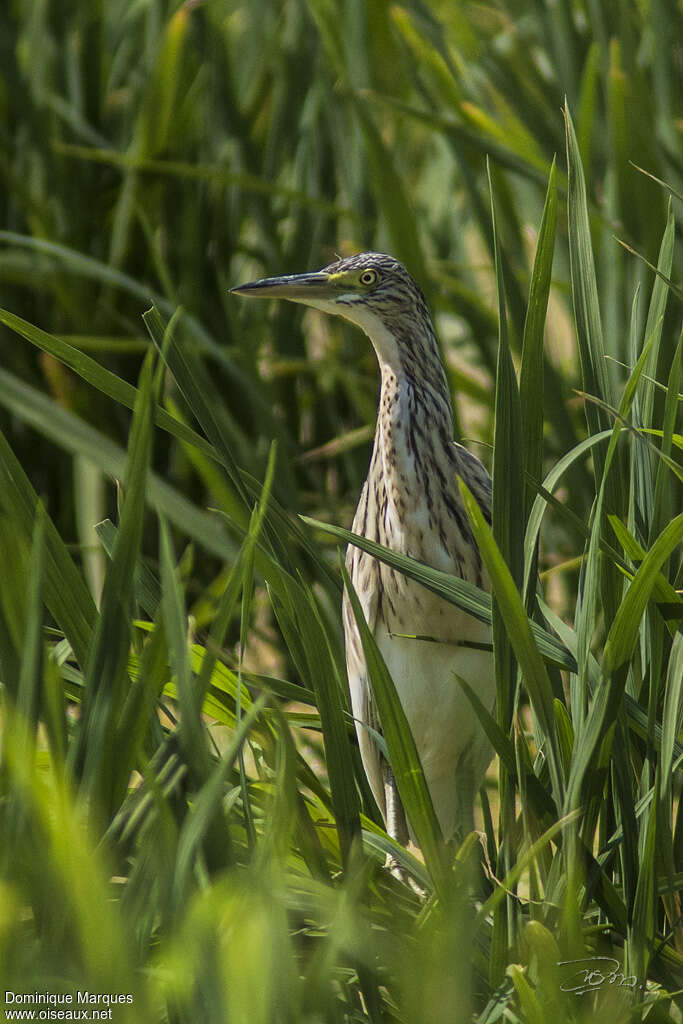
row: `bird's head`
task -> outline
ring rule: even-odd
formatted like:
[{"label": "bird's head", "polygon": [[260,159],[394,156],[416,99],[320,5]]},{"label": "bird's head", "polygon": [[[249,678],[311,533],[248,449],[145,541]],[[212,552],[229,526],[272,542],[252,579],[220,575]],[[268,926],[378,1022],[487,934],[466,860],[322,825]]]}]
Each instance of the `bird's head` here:
[{"label": "bird's head", "polygon": [[316,272],[261,279],[234,288],[231,292],[248,297],[279,298],[303,304],[346,319],[360,327],[371,338],[381,363],[393,364],[401,359],[401,337],[415,338],[416,331],[427,331],[433,336],[430,320],[422,291],[403,265],[390,255],[373,252],[366,252],[333,263]]}]

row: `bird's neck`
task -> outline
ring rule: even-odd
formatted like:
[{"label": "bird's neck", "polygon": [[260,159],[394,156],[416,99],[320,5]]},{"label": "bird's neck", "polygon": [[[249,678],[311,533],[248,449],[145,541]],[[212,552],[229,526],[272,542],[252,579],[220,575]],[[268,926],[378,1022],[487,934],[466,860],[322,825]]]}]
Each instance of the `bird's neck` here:
[{"label": "bird's neck", "polygon": [[426,485],[426,474],[432,472],[436,466],[442,467],[449,461],[453,435],[453,421],[451,401],[441,361],[438,357],[431,366],[395,367],[383,364],[381,368],[381,388],[375,438],[375,455],[382,459],[384,478],[399,488],[417,489],[422,492]]},{"label": "bird's neck", "polygon": [[402,316],[394,322],[375,319],[363,325],[371,340],[377,354],[381,376],[381,387],[378,423],[379,428],[388,410],[397,427],[424,426],[437,438],[442,433],[452,440],[453,418],[450,393],[438,343],[426,306],[421,302],[417,313],[411,317]]},{"label": "bird's neck", "polygon": [[421,302],[415,315],[380,321],[374,317],[361,324],[369,336],[377,355],[381,374],[381,388],[372,462],[375,471],[385,483],[388,500],[401,501],[401,495],[411,494],[413,500],[434,490],[433,474],[446,477],[453,450],[453,418],[450,394],[438,344],[426,306]]},{"label": "bird's neck", "polygon": [[413,322],[404,320],[395,325],[384,325],[383,337],[371,338],[379,359],[381,375],[381,389],[377,428],[383,431],[390,428],[402,432],[418,432],[423,435],[419,440],[424,447],[450,445],[453,437],[453,415],[450,393],[439,347],[428,312],[424,306],[422,315]]},{"label": "bird's neck", "polygon": [[390,411],[393,419],[397,420],[397,425],[409,426],[413,420],[424,421],[427,425],[431,425],[430,432],[438,434],[441,429],[448,435],[448,441],[452,440],[453,426],[453,414],[450,394],[442,365],[440,361],[431,367],[419,366],[381,366],[381,383],[379,405],[380,420],[385,409]]}]

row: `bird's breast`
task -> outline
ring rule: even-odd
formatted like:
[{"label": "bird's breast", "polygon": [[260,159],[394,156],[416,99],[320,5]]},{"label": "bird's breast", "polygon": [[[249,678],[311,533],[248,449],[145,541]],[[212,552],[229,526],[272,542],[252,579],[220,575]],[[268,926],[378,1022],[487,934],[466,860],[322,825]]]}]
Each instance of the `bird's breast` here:
[{"label": "bird's breast", "polygon": [[[385,546],[443,572],[456,575],[478,585],[483,583],[477,553],[468,550],[456,524],[436,522],[423,496],[415,495],[409,505],[405,496],[398,494],[395,500],[388,496],[380,519],[377,540]],[[378,563],[379,585],[378,618],[390,633],[426,636],[442,642],[457,643],[466,640],[482,640],[480,625],[467,614],[423,586],[384,563]]]},{"label": "bird's breast", "polygon": [[[452,440],[450,412],[444,405],[430,404],[419,398],[414,387],[385,373],[383,383],[375,441],[366,487],[353,528],[387,547],[449,574],[454,574],[479,586],[486,586],[481,561],[471,533],[457,484],[458,468]],[[384,563],[377,563],[378,603],[378,620],[385,624],[387,631],[429,636],[445,642],[460,642],[475,631],[471,617]]]}]

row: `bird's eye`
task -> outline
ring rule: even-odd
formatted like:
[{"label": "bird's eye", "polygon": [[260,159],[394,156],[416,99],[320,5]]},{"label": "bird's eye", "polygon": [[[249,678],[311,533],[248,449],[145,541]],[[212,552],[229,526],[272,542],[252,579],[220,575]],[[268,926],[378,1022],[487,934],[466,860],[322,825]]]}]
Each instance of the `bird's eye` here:
[{"label": "bird's eye", "polygon": [[369,286],[376,284],[379,279],[379,273],[373,269],[365,269],[359,276],[359,281],[362,285]]}]

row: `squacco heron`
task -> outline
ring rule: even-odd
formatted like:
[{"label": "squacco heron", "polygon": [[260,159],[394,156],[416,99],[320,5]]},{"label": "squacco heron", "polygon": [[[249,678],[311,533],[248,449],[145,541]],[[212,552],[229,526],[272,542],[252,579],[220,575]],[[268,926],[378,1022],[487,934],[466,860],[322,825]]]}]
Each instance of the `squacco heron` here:
[{"label": "squacco heron", "polygon": [[[361,328],[373,344],[382,377],[373,451],[351,529],[395,551],[488,589],[488,580],[464,510],[456,478],[461,476],[490,522],[491,479],[481,462],[454,440],[451,397],[432,321],[421,289],[401,263],[387,254],[367,252],[335,262],[320,271],[258,280],[233,289],[242,296],[286,299],[342,317]],[[345,560],[366,619],[388,667],[412,731],[432,800],[444,836],[462,835],[473,826],[473,801],[493,753],[457,677],[466,680],[489,710],[494,709],[495,689],[490,628],[351,544]],[[357,625],[346,595],[343,610],[347,665],[353,713],[365,771],[390,835],[405,845],[411,833],[392,771],[374,737],[381,731]]]}]

